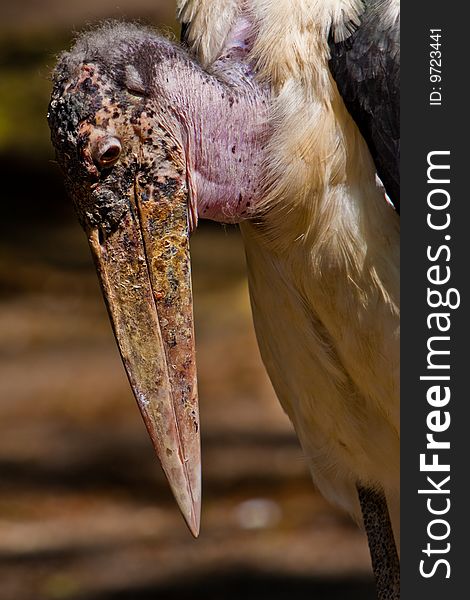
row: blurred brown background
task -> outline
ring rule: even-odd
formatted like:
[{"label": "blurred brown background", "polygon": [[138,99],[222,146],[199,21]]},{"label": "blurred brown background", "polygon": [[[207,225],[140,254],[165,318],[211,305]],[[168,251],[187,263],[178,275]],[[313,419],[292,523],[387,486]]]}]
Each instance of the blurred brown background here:
[{"label": "blurred brown background", "polygon": [[300,448],[288,420],[281,410],[262,367],[252,327],[246,284],[243,249],[237,230],[203,223],[192,239],[195,309],[202,430],[204,498],[201,537],[194,542],[182,521],[157,463],[121,366],[84,237],[65,195],[49,141],[46,115],[50,84],[48,78],[58,52],[69,45],[73,31],[105,17],[136,19],[179,32],[174,19],[174,2],[166,0],[82,0],[74,4],[59,0],[26,0],[0,4],[0,171],[1,177],[0,268],[0,600],[74,600],[262,598],[373,599],[374,593],[365,538],[348,517],[330,506],[315,492]]}]

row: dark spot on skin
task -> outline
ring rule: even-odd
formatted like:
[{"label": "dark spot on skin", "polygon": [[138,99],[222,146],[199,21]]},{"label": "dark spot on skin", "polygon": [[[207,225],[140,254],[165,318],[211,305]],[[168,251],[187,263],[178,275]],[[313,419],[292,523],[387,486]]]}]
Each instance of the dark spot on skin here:
[{"label": "dark spot on skin", "polygon": [[115,119],[119,117],[119,113],[120,114],[118,110],[115,110],[112,116],[114,117],[112,118],[116,118]]},{"label": "dark spot on skin", "polygon": [[239,195],[238,201],[238,205],[240,205],[243,199],[241,192]]},{"label": "dark spot on skin", "polygon": [[230,108],[232,108],[234,101],[233,97],[229,97],[229,104]]},{"label": "dark spot on skin", "polygon": [[236,150],[236,149],[235,145],[234,147],[233,145],[231,150],[234,155]]},{"label": "dark spot on skin", "polygon": [[169,178],[162,182],[154,181],[154,185],[160,196],[161,197],[170,197],[175,194],[178,186],[178,181],[174,179]]},{"label": "dark spot on skin", "polygon": [[82,82],[80,86],[84,93],[92,95],[92,94],[97,93],[98,93],[99,89],[97,85],[92,83],[91,79],[87,78]]},{"label": "dark spot on skin", "polygon": [[148,128],[147,131],[148,135],[151,135],[153,133],[153,129],[152,128]]},{"label": "dark spot on skin", "polygon": [[174,348],[177,344],[176,336],[174,331],[171,331],[167,339],[167,344],[169,348]]}]

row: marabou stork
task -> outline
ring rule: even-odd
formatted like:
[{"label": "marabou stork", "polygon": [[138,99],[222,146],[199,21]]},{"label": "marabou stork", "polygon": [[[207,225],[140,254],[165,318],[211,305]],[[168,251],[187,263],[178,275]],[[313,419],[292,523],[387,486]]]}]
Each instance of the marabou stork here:
[{"label": "marabou stork", "polygon": [[71,51],[63,54],[55,71],[49,121],[57,156],[91,247],[122,358],[142,415],[181,511],[194,535],[199,531],[200,497],[200,453],[188,237],[199,217],[240,225],[246,250],[251,304],[261,355],[280,402],[294,424],[318,489],[365,523],[380,600],[399,597],[399,564],[394,540],[399,536],[399,217],[384,195],[399,209],[398,146],[399,0],[180,0],[177,10],[183,26],[184,48],[140,26],[111,22],[80,36]]}]

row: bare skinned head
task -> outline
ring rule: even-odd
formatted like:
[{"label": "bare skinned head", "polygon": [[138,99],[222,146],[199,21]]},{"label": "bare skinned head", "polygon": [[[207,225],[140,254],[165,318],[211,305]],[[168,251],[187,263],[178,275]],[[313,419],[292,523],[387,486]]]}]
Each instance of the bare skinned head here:
[{"label": "bare skinned head", "polygon": [[56,154],[79,219],[87,235],[127,374],[151,437],[180,508],[193,534],[199,531],[200,493],[200,451],[189,249],[189,235],[200,216],[233,223],[252,216],[260,188],[263,141],[266,137],[265,98],[253,80],[249,65],[240,59],[240,50],[222,57],[217,71],[207,72],[177,45],[145,28],[123,23],[109,23],[79,37],[71,51],[62,55],[54,72],[52,97],[48,117]]},{"label": "bare skinned head", "polygon": [[198,533],[200,504],[200,452],[188,235],[190,223],[185,159],[174,116],[152,87],[160,59],[175,60],[179,51],[166,40],[134,26],[113,24],[79,38],[71,52],[63,54],[54,73],[54,87],[48,116],[57,157],[81,223],[87,234],[125,367],[145,422],[181,510],[194,534]]}]

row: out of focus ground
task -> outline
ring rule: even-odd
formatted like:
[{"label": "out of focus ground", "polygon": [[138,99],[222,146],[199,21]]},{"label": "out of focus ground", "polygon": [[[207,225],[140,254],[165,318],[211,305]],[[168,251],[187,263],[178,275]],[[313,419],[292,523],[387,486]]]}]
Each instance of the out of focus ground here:
[{"label": "out of focus ground", "polygon": [[67,3],[45,0],[9,4],[0,8],[0,172],[2,204],[0,223],[0,600],[75,600],[260,598],[373,599],[374,595],[365,537],[345,515],[327,504],[312,487],[306,462],[287,418],[282,413],[262,367],[253,333],[247,293],[242,243],[236,230],[202,225],[192,240],[195,307],[202,431],[204,495],[201,538],[192,540],[168,491],[123,372],[84,237],[75,220],[52,157],[45,118],[49,90],[48,73],[57,52],[68,45],[71,30],[104,16],[135,18],[172,25],[173,3],[154,0]]}]

